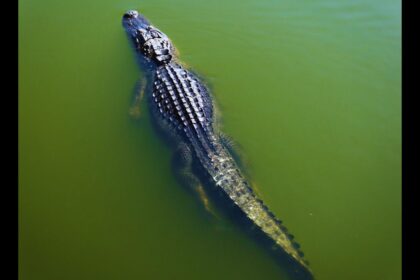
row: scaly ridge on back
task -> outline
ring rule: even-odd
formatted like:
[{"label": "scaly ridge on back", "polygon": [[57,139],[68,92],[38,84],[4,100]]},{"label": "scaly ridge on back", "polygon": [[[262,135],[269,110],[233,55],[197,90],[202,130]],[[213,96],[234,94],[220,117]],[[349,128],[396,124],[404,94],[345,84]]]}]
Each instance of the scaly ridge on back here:
[{"label": "scaly ridge on back", "polygon": [[152,115],[154,119],[159,121],[169,131],[172,136],[188,146],[193,152],[215,187],[223,191],[235,205],[239,207],[243,214],[292,259],[312,275],[307,262],[299,248],[298,244],[293,241],[293,237],[262,201],[257,197],[239,169],[237,164],[216,133],[213,127],[214,109],[209,91],[199,80],[195,75],[186,69],[177,60],[177,51],[167,36],[155,27],[143,16],[136,11],[128,11],[123,18],[123,23],[140,58],[140,62],[149,75],[149,79],[153,84],[152,93],[149,97]]},{"label": "scaly ridge on back", "polygon": [[303,258],[304,254],[299,248],[299,245],[293,241],[293,236],[289,235],[287,229],[282,224],[261,200],[257,198],[252,189],[242,175],[235,162],[227,151],[222,151],[219,155],[212,158],[213,165],[216,172],[213,176],[216,185],[220,186],[232,200],[246,215],[257,226],[270,237],[270,239],[306,269],[310,272],[308,262]]}]

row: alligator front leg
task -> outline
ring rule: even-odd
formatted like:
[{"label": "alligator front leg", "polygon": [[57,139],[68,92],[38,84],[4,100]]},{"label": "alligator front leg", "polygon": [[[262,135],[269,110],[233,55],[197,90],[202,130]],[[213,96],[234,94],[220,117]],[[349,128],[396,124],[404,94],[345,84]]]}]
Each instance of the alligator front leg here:
[{"label": "alligator front leg", "polygon": [[192,168],[193,158],[192,153],[190,149],[187,144],[183,143],[179,144],[176,150],[172,161],[177,178],[182,184],[186,186],[194,192],[198,197],[203,204],[206,210],[214,217],[218,218],[218,216],[215,212],[211,204],[203,186],[201,182],[197,176],[192,172]]},{"label": "alligator front leg", "polygon": [[143,76],[137,83],[135,87],[135,89],[134,100],[131,106],[129,111],[129,115],[134,119],[138,120],[141,116],[141,102],[143,99],[145,92],[147,83],[147,79]]}]

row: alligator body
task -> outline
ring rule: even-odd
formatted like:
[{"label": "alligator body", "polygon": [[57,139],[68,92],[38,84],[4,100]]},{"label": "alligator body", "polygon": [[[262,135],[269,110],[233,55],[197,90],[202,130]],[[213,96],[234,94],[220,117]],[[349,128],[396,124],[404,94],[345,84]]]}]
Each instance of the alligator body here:
[{"label": "alligator body", "polygon": [[300,268],[303,269],[312,279],[312,274],[297,245],[282,224],[268,209],[256,195],[240,170],[237,163],[215,129],[214,110],[212,99],[208,89],[197,76],[182,66],[177,59],[176,50],[168,37],[158,29],[151,25],[147,19],[136,11],[130,10],[123,15],[123,24],[140,59],[140,63],[151,85],[150,92],[148,96],[152,118],[181,147],[183,155],[191,153],[195,160],[194,165],[199,165],[204,171],[214,187],[224,193],[247,218],[254,225]]}]

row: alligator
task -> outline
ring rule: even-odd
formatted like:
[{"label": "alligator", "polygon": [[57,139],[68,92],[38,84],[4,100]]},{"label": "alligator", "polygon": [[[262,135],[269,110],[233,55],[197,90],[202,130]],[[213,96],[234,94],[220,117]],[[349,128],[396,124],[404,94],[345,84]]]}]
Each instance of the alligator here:
[{"label": "alligator", "polygon": [[[282,223],[258,197],[243,173],[240,166],[223,134],[218,132],[215,105],[208,88],[199,77],[180,62],[177,50],[167,35],[151,24],[149,20],[135,10],[130,10],[123,14],[123,25],[134,48],[145,76],[145,82],[150,86],[147,95],[151,119],[174,145],[175,151],[175,156],[180,158],[180,169],[186,171],[198,166],[206,178],[217,191],[222,193],[241,214],[264,236],[271,242],[273,248],[282,253],[295,266],[294,270],[305,276],[304,279],[313,279],[313,274],[298,245]],[[195,175],[191,172],[183,172],[191,185],[202,186],[200,176]],[[137,96],[137,104],[143,98],[144,88]],[[200,188],[199,193],[204,194],[204,190]],[[205,199],[205,205],[209,202]]]}]

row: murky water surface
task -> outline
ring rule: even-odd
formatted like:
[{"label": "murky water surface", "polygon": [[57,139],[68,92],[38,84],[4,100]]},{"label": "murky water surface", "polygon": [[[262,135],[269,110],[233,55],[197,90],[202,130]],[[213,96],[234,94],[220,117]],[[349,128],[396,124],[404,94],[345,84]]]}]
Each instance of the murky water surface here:
[{"label": "murky water surface", "polygon": [[224,130],[240,144],[249,172],[263,199],[296,237],[319,280],[393,280],[401,278],[401,183],[401,66],[401,3],[395,0],[295,1],[288,0],[176,1],[163,0],[39,1],[19,0],[19,270],[21,279],[286,279],[284,268],[276,264],[266,252],[236,227],[208,219],[201,206],[194,197],[175,181],[170,165],[171,152],[154,133],[144,106],[142,119],[135,123],[128,115],[133,89],[141,74],[121,24],[121,16],[126,9],[139,9],[158,27],[169,35],[180,51],[182,60],[207,79],[220,106],[224,121]]}]

